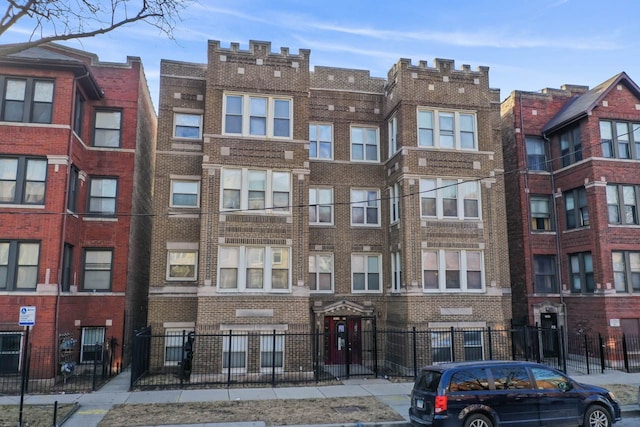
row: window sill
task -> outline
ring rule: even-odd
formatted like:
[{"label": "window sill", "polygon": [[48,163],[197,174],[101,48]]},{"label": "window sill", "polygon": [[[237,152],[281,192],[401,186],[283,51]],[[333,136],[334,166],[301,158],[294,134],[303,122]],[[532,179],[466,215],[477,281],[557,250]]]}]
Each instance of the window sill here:
[{"label": "window sill", "polygon": [[92,216],[83,216],[83,221],[95,222],[99,221],[110,222],[118,222],[118,218],[110,217],[103,217],[91,215]]},{"label": "window sill", "polygon": [[5,208],[9,208],[30,209],[44,209],[46,205],[42,204],[41,205],[31,204],[10,204],[0,203],[0,207]]}]

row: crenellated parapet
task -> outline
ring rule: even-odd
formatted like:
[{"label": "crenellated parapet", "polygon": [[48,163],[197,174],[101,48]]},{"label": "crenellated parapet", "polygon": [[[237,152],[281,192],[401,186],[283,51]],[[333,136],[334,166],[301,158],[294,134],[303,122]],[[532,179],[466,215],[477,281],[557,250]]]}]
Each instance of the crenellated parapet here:
[{"label": "crenellated parapet", "polygon": [[298,54],[291,54],[288,47],[281,47],[279,53],[271,52],[271,42],[265,41],[259,41],[253,40],[249,41],[249,49],[245,50],[241,49],[239,43],[235,42],[230,43],[230,48],[221,47],[220,42],[216,40],[211,40],[208,42],[209,54],[216,53],[233,57],[243,57],[257,59],[279,59],[295,61],[301,61],[308,62],[310,55],[310,49],[299,49]]}]

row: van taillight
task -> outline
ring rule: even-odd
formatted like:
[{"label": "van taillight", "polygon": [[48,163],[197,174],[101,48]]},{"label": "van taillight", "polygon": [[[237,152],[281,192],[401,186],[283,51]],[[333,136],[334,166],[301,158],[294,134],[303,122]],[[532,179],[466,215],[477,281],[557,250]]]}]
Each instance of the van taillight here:
[{"label": "van taillight", "polygon": [[435,399],[435,405],[434,412],[437,414],[441,413],[446,412],[447,408],[447,397],[445,396],[436,396]]}]

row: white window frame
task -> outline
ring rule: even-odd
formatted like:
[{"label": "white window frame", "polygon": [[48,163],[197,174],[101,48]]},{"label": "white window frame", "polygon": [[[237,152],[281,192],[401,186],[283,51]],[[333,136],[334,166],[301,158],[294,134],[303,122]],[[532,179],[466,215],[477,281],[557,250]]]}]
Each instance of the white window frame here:
[{"label": "white window frame", "polygon": [[398,151],[398,140],[397,142],[398,132],[397,117],[394,115],[388,122],[388,155],[390,159],[393,155]]},{"label": "white window frame", "polygon": [[[199,113],[178,112],[174,112],[173,123],[173,138],[179,139],[196,140],[201,140],[203,133],[203,115]],[[195,136],[181,136],[177,135],[177,129],[181,126],[187,128],[193,129],[197,129],[199,135]],[[185,118],[198,119],[198,123],[197,125],[189,123],[190,124],[183,124],[179,125],[178,120],[179,116],[184,116]]]},{"label": "white window frame", "polygon": [[[383,293],[383,280],[382,261],[382,257],[380,254],[368,253],[353,253],[351,256],[351,289],[352,293]],[[356,273],[365,275],[364,291],[363,289],[356,290],[354,287],[354,276]],[[370,274],[378,274],[378,289],[372,290],[368,289],[369,277]],[[372,272],[369,270],[368,261],[371,258],[377,258],[377,272]],[[356,271],[356,258],[364,258],[362,262],[365,271]]]},{"label": "white window frame", "polygon": [[[310,143],[309,152],[309,158],[315,160],[333,160],[334,156],[334,146],[333,123],[311,123],[309,126],[309,145]],[[321,134],[320,129],[323,127],[329,127],[330,137],[330,141],[322,141],[319,139]],[[320,145],[329,143],[330,147],[330,152],[328,157],[321,155]],[[315,143],[315,156],[312,155],[312,151],[311,146]],[[312,135],[315,135],[315,139],[312,138]]]},{"label": "white window frame", "polygon": [[[182,361],[184,355],[183,340],[183,334],[184,332],[185,342],[190,332],[193,332],[193,329],[177,328],[166,328],[165,331],[165,336],[163,356],[164,360],[164,366],[178,366]],[[179,360],[175,361],[171,360],[167,360],[167,349],[170,348],[180,348],[180,352],[181,356]]]},{"label": "white window frame", "polygon": [[[473,179],[454,179],[424,177],[420,179],[419,188],[421,200],[420,209],[422,218],[432,218],[450,220],[482,220],[482,198],[480,181]],[[465,217],[465,195],[463,192],[466,186],[470,186],[475,184],[476,189],[477,199],[471,199],[477,201],[478,216]],[[454,188],[456,193],[457,215],[453,216],[444,215],[444,203],[445,199],[450,200],[446,197]],[[423,199],[436,199],[436,215],[425,215],[423,207]]]},{"label": "white window frame", "polygon": [[400,184],[396,181],[389,189],[389,196],[390,218],[390,223],[394,224],[400,221],[400,209],[401,189]]},{"label": "white window frame", "polygon": [[[86,340],[87,338],[85,333],[89,330],[101,330],[102,334],[102,339],[100,343],[104,345],[105,341],[106,331],[106,327],[83,327],[81,331],[81,336],[80,359],[80,363],[87,363],[94,362],[95,359],[85,360],[85,351],[84,347],[93,345],[95,347],[95,343],[87,343]],[[95,353],[95,348],[94,350]]]},{"label": "white window frame", "polygon": [[[217,288],[218,292],[229,293],[290,293],[292,289],[292,285],[291,248],[284,246],[246,246],[220,245],[218,250],[217,281]],[[286,251],[287,288],[274,288],[272,281],[274,271],[283,270],[283,268],[276,268],[277,264],[282,261],[282,251]],[[235,287],[222,287],[220,282],[221,272],[223,268],[232,269],[236,268],[236,280]],[[249,278],[246,271],[252,268],[254,269],[262,269],[262,288],[252,288],[247,286]],[[235,264],[223,265],[222,250],[236,251],[237,263]],[[262,249],[262,261],[257,265],[254,257],[254,265],[250,265],[249,253]]]},{"label": "white window frame", "polygon": [[[224,135],[231,135],[258,138],[268,138],[289,140],[293,139],[294,119],[293,115],[294,107],[292,97],[276,96],[270,96],[262,94],[251,94],[232,92],[225,92],[223,98],[222,125]],[[231,96],[236,97],[241,97],[242,101],[241,124],[241,132],[231,132],[227,131],[227,98]],[[254,116],[256,117],[265,117],[265,134],[251,134],[250,124],[252,115],[251,106],[251,98],[266,100],[266,116]],[[275,116],[276,104],[277,101],[285,101],[289,103],[289,116],[285,119],[289,121],[288,136],[278,136],[274,134],[276,120],[283,119]]]},{"label": "white window frame", "polygon": [[[285,358],[285,334],[280,332],[281,333],[276,333],[275,352],[276,354],[281,353],[281,362],[280,366],[277,366],[277,356],[276,359],[276,367],[268,366],[263,366],[263,357],[264,353],[268,353],[269,357],[274,357],[270,355],[274,352],[273,347],[273,333],[266,334],[262,334],[259,336],[260,342],[260,355],[259,359],[261,373],[280,373],[284,372]],[[273,359],[268,361],[270,365]]]},{"label": "white window frame", "polygon": [[[423,293],[484,293],[486,288],[485,279],[485,272],[484,251],[480,250],[432,249],[423,249],[421,260],[422,274],[421,278]],[[446,253],[457,253],[458,255],[459,288],[446,288]],[[480,276],[481,284],[480,289],[468,289],[467,273],[471,271],[478,271],[476,270],[468,270],[468,253],[479,253],[480,257]],[[436,276],[438,279],[438,289],[425,288],[424,274],[426,270],[426,255],[435,253],[437,265]]]},{"label": "white window frame", "polygon": [[[201,193],[200,184],[200,178],[172,178],[170,184],[170,207],[175,208],[184,208],[191,209],[200,207],[200,191]],[[182,204],[176,203],[174,197],[176,194],[195,195],[196,199],[196,203],[194,205],[186,204]],[[196,184],[195,193],[177,192],[175,186],[179,184]]]},{"label": "white window frame", "polygon": [[401,254],[400,250],[395,252],[391,252],[390,256],[391,260],[391,280],[392,284],[391,288],[392,292],[400,292],[402,285],[402,271]]},{"label": "white window frame", "polygon": [[[167,255],[166,281],[177,281],[181,282],[188,281],[196,281],[198,274],[198,259],[199,255],[198,250],[182,249],[168,249]],[[193,276],[185,277],[171,276],[172,265],[178,266],[183,265],[187,266],[192,264],[193,268]],[[194,256],[194,260],[193,264],[176,263],[172,264],[172,254],[192,255]]]},{"label": "white window frame", "polygon": [[[247,371],[248,359],[248,339],[249,337],[247,332],[242,332],[238,335],[229,335],[228,331],[224,331],[226,335],[223,335],[222,356],[221,364],[223,372],[238,373],[244,373]],[[244,366],[240,367],[224,367],[227,362],[228,358],[226,354],[230,344],[229,340],[231,337],[231,349],[236,351],[231,352],[244,353]]]},{"label": "white window frame", "polygon": [[[477,360],[484,360],[484,334],[482,330],[468,330],[463,332],[463,346],[464,350],[465,358],[464,360],[468,360],[472,361]],[[481,354],[479,359],[467,359],[467,349],[477,349],[480,348]],[[478,334],[480,339],[480,345],[467,345],[471,343],[468,339],[468,334],[472,334],[470,333]]]},{"label": "white window frame", "polygon": [[[351,125],[350,130],[350,160],[353,162],[376,163],[380,163],[380,143],[379,128],[375,126],[361,125]],[[362,159],[354,158],[353,154],[353,150],[354,142],[353,133],[355,129],[360,129],[363,131],[362,154]],[[376,158],[372,160],[366,158],[367,149],[366,149],[367,145],[373,145],[366,138],[367,130],[375,130],[375,136]]]},{"label": "white window frame", "polygon": [[[292,201],[292,189],[291,173],[287,171],[257,169],[241,168],[223,168],[221,172],[220,199],[220,211],[231,212],[236,212],[243,211],[244,213],[259,214],[269,213],[278,214],[290,214]],[[260,174],[263,173],[265,177],[263,189],[261,189],[264,193],[264,209],[250,209],[250,199],[249,197],[251,190],[257,190],[250,188],[252,175]],[[273,207],[275,193],[286,193],[283,191],[278,191],[277,184],[279,181],[275,177],[280,175],[288,177],[287,186],[288,201],[287,206]],[[225,201],[225,190],[239,191],[240,203],[238,208],[228,208],[224,207]],[[232,187],[226,180],[227,174],[233,173],[235,174],[240,173],[240,188]]]},{"label": "white window frame", "polygon": [[[360,227],[379,227],[381,223],[380,196],[380,190],[371,188],[351,188],[350,193],[350,210],[351,226]],[[354,209],[364,209],[363,222],[354,222]],[[369,209],[375,209],[377,213],[375,223],[369,223],[367,219],[368,217],[367,213]],[[356,197],[362,192],[365,197],[364,201],[362,197]],[[375,198],[371,199],[368,197],[373,195],[375,192]]]},{"label": "white window frame", "polygon": [[[315,288],[311,288],[311,280],[309,284],[310,292],[315,293],[334,293],[335,275],[334,268],[335,270],[334,253],[315,253],[309,255],[309,275],[315,275]],[[321,274],[331,274],[330,289],[319,289],[320,277]],[[319,262],[320,258],[329,258],[328,262],[330,269],[329,271],[320,271],[322,263]]]},{"label": "white window frame", "polygon": [[[433,331],[430,333],[431,349],[432,363],[434,364],[450,362],[452,360],[451,331]],[[435,353],[435,349],[448,349],[449,357],[445,360],[436,360]]]},{"label": "white window frame", "polygon": [[[439,110],[435,108],[423,107],[417,107],[417,125],[418,147],[429,148],[458,150],[463,151],[478,151],[478,135],[477,114],[475,111],[457,110]],[[453,146],[444,146],[441,142],[440,116],[446,114],[453,114]],[[462,147],[461,134],[465,133],[461,128],[461,116],[471,116],[473,128],[473,148]],[[425,127],[421,128],[421,113],[431,112],[432,116],[431,128]],[[432,131],[432,140],[433,144],[430,145],[425,143],[420,136],[420,129],[428,129]]]},{"label": "white window frame", "polygon": [[[329,226],[334,224],[334,192],[332,187],[310,187],[309,190],[309,225],[316,225]],[[330,208],[330,221],[320,221],[320,208]],[[326,203],[321,203],[321,193],[326,195],[329,192],[330,200]],[[312,216],[311,212],[313,209],[316,220],[312,222]]]}]

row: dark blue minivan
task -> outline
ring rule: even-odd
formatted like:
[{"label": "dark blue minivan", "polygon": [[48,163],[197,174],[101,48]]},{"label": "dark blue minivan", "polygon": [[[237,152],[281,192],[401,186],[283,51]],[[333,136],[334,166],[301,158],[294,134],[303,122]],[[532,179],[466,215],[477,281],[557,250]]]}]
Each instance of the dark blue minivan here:
[{"label": "dark blue minivan", "polygon": [[411,394],[410,418],[413,426],[446,427],[575,427],[609,427],[621,418],[620,407],[612,393],[601,387],[579,383],[559,371],[542,364],[514,361],[480,361],[470,362],[447,363],[425,367],[420,370]]}]

